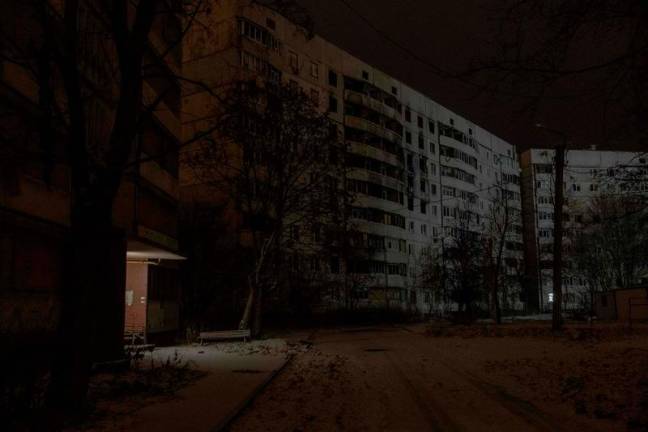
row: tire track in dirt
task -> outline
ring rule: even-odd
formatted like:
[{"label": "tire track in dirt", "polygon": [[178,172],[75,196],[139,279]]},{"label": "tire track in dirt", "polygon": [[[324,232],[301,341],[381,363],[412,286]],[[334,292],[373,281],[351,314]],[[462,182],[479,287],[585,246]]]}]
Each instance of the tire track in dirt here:
[{"label": "tire track in dirt", "polygon": [[[435,351],[435,360],[454,374],[464,379],[464,381],[470,385],[482,394],[484,399],[490,399],[498,404],[507,411],[526,422],[530,426],[539,431],[555,432],[567,432],[571,430],[560,424],[559,420],[553,418],[545,412],[540,409],[531,402],[515,396],[508,392],[501,386],[487,382],[473,373],[466,370],[460,369],[450,363],[450,360],[444,357],[443,353],[433,347],[428,347]],[[589,425],[583,428],[598,432]],[[408,329],[402,328],[402,330],[411,333],[415,333]]]},{"label": "tire track in dirt", "polygon": [[428,395],[423,399],[420,389],[415,385],[389,353],[385,351],[385,356],[396,373],[404,385],[419,411],[425,419],[429,426],[431,431],[441,431],[458,432],[461,430],[432,397]]}]

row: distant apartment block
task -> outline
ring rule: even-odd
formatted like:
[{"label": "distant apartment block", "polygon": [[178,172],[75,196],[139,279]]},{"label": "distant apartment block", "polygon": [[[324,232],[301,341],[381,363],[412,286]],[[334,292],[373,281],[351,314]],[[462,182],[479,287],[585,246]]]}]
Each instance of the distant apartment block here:
[{"label": "distant apartment block", "polygon": [[[552,262],[554,203],[554,151],[545,149],[531,149],[521,153],[524,233],[525,253],[528,278],[531,282],[531,293],[529,301],[533,307],[542,310],[549,310],[553,301]],[[595,198],[607,194],[614,196],[638,194],[648,194],[648,185],[645,181],[633,182],[624,182],[626,174],[634,172],[641,174],[644,179],[648,168],[646,156],[639,153],[589,150],[567,150],[564,177],[565,204],[563,210],[565,227],[577,229],[587,216],[590,205]],[[566,255],[563,276],[563,299],[567,309],[586,309],[588,281]],[[564,243],[568,245],[570,229],[567,228]]]}]

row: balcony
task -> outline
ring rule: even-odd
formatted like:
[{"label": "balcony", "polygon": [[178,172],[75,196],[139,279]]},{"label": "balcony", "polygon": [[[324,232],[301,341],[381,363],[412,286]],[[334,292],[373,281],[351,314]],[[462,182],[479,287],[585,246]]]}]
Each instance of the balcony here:
[{"label": "balcony", "polygon": [[395,143],[400,143],[402,138],[399,134],[378,124],[372,122],[363,118],[352,115],[345,115],[345,121],[347,125],[352,127],[366,131],[379,136]]},{"label": "balcony", "polygon": [[401,116],[400,112],[378,100],[367,95],[353,90],[346,89],[344,94],[345,100],[357,104],[364,106],[380,113],[391,119],[401,122]]}]

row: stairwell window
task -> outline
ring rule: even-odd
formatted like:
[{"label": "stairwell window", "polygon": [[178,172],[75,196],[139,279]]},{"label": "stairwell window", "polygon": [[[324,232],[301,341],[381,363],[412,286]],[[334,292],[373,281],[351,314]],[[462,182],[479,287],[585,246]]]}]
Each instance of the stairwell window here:
[{"label": "stairwell window", "polygon": [[298,74],[299,72],[299,59],[297,53],[291,51],[290,53],[289,51],[289,64],[293,73]]}]

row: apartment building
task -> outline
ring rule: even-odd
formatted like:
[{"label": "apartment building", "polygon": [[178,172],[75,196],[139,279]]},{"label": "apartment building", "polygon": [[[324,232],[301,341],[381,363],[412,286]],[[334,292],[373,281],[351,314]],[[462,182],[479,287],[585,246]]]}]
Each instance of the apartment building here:
[{"label": "apartment building", "polygon": [[[554,204],[553,199],[555,173],[554,158],[555,151],[546,149],[530,149],[521,154],[524,232],[525,254],[528,278],[531,282],[529,301],[533,308],[541,310],[549,310],[553,301],[552,262]],[[647,158],[640,153],[593,150],[568,150],[565,159],[564,182],[565,203],[564,208],[565,244],[569,245],[572,229],[579,229],[586,220],[589,207],[594,198],[607,194],[617,195],[648,194],[648,184],[644,181],[625,183],[626,174],[644,169],[644,180]],[[566,310],[588,308],[588,281],[566,255],[564,263],[562,290]]]},{"label": "apartment building", "polygon": [[[27,63],[4,61],[0,64],[0,104],[3,115],[0,124],[1,145],[0,165],[0,328],[11,334],[40,334],[49,339],[58,322],[60,292],[74,269],[69,267],[67,259],[71,204],[70,167],[67,160],[65,127],[54,127],[56,139],[51,148],[45,148],[40,138],[42,112],[40,102],[43,92]],[[96,353],[98,357],[110,356],[121,349],[124,326],[146,335],[153,341],[174,337],[179,325],[179,283],[177,271],[179,261],[177,236],[178,170],[177,148],[181,132],[180,113],[180,88],[178,82],[159,79],[146,80],[143,97],[148,101],[163,96],[158,107],[143,126],[114,204],[114,236],[111,252],[114,260],[110,283],[115,287],[112,307],[102,308],[100,320],[113,323],[114,334],[106,335],[104,351]],[[88,141],[100,147],[107,138],[114,106],[110,98],[112,63],[96,61],[98,52],[104,53],[105,34],[94,30],[101,27],[102,17],[93,1],[81,3],[79,27],[86,30],[78,52],[82,75],[89,88],[99,88],[105,91],[90,93],[86,101]],[[3,35],[7,34],[6,55],[11,56],[11,44],[17,44],[16,52],[30,47],[19,44],[36,43],[39,24],[31,4],[11,1],[3,5]],[[162,38],[163,23],[156,23],[151,35],[150,48],[145,63],[169,72],[168,76],[177,75],[181,64],[181,47],[174,49],[163,59],[155,54],[169,51]],[[56,95],[63,93],[59,88],[53,88]],[[170,17],[166,31],[174,24]],[[122,314],[114,314],[115,308],[122,309]],[[54,1],[51,13],[56,17]]]},{"label": "apartment building", "polygon": [[[514,216],[506,236],[505,273],[517,281],[522,265],[519,164],[515,147],[468,120],[440,105],[425,95],[316,35],[312,35],[275,11],[249,2],[230,0],[215,3],[202,29],[189,36],[184,62],[186,75],[207,84],[211,91],[197,89],[184,97],[185,135],[189,136],[208,126],[208,113],[218,102],[211,94],[241,79],[279,80],[298,86],[322,108],[337,125],[346,145],[349,172],[346,186],[356,197],[351,210],[352,221],[362,234],[357,240],[365,254],[341,265],[343,271],[363,274],[367,279],[357,294],[360,306],[387,305],[426,313],[441,306],[426,286],[419,281],[425,255],[439,248],[466,215],[472,219],[472,231],[487,233],[493,204],[503,195]],[[213,199],[188,171],[180,175],[184,199],[193,203]]]}]

